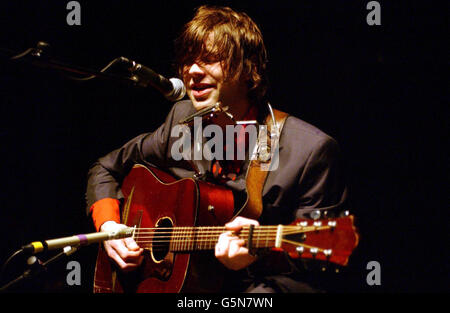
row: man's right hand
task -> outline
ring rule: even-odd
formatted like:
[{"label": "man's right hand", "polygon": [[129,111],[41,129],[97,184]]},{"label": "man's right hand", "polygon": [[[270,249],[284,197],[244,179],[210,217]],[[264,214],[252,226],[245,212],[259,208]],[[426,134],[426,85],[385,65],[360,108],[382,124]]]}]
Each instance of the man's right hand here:
[{"label": "man's right hand", "polygon": [[[143,259],[143,249],[139,247],[132,237],[127,238],[114,240],[104,241],[104,247],[109,257],[115,261],[122,271],[127,272],[135,269],[142,263]],[[119,224],[113,221],[107,221],[101,226],[100,231],[105,232],[111,232],[119,230],[128,226],[121,224]]]}]

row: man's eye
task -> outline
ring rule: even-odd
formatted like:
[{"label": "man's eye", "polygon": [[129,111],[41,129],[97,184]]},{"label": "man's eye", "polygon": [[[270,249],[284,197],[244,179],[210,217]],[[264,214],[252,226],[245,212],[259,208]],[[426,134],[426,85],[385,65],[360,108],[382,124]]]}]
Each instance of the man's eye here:
[{"label": "man's eye", "polygon": [[211,64],[216,63],[221,61],[222,60],[218,57],[216,56],[212,56],[208,58],[204,61],[208,64]]},{"label": "man's eye", "polygon": [[210,57],[203,59],[201,62],[205,64],[211,64],[217,62],[217,59],[213,57]]}]

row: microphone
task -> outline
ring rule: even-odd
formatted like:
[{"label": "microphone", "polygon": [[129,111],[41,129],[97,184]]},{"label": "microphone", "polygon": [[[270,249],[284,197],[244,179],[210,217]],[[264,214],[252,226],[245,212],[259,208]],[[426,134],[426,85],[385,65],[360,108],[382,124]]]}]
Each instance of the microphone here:
[{"label": "microphone", "polygon": [[76,246],[77,247],[105,241],[109,240],[125,238],[130,237],[134,234],[134,228],[127,227],[117,231],[111,232],[99,232],[87,234],[81,234],[67,237],[59,238],[43,241],[36,241],[22,247],[22,251],[29,254],[33,254],[38,253],[44,251],[57,249]]},{"label": "microphone", "polygon": [[186,92],[185,86],[181,80],[177,78],[172,78],[168,79],[159,74],[158,74],[149,68],[141,64],[135,62],[124,57],[120,57],[121,61],[129,66],[128,70],[134,75],[132,78],[138,85],[145,88],[150,85],[158,90],[170,101],[177,101],[181,99],[185,96]]}]

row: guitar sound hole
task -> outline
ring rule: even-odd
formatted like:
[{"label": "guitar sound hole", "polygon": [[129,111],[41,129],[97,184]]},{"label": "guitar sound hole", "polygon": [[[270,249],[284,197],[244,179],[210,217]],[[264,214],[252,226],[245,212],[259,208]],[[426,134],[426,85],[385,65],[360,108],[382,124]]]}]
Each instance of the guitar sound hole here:
[{"label": "guitar sound hole", "polygon": [[170,240],[172,231],[171,229],[173,225],[171,219],[166,217],[167,218],[161,218],[156,224],[157,230],[156,228],[152,243],[152,255],[155,261],[159,262],[163,260],[170,251]]}]

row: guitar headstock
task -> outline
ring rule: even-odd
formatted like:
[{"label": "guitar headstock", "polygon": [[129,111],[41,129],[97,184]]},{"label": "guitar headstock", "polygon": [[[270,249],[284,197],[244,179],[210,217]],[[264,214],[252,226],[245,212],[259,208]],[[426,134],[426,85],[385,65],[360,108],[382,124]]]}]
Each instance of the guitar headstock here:
[{"label": "guitar headstock", "polygon": [[291,258],[302,258],[315,259],[329,262],[344,266],[348,263],[349,257],[358,244],[359,238],[354,222],[354,217],[350,215],[342,217],[319,219],[318,220],[306,219],[298,219],[292,224],[287,226],[283,226],[283,234],[281,240],[281,244],[279,248],[273,248],[276,250],[283,250],[287,252]]}]

